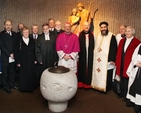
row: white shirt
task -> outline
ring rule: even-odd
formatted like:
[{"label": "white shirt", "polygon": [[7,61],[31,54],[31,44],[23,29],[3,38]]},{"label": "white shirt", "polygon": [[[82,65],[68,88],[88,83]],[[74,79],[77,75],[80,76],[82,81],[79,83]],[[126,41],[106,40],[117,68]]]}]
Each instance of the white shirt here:
[{"label": "white shirt", "polygon": [[116,36],[117,44],[118,46],[121,39],[122,39],[121,34],[117,34]]},{"label": "white shirt", "polygon": [[27,38],[22,37],[22,38],[26,45],[30,44],[29,43],[29,37]]},{"label": "white shirt", "polygon": [[54,28],[49,28],[50,31],[54,31]]},{"label": "white shirt", "polygon": [[124,52],[126,52],[126,50],[128,47],[130,43],[134,37],[132,35],[132,38],[126,38],[126,41],[124,47]]},{"label": "white shirt", "polygon": [[14,59],[10,57],[9,58],[9,63],[15,62],[15,59]]},{"label": "white shirt", "polygon": [[[13,58],[9,57],[9,63],[15,62],[15,60]],[[7,33],[11,36],[12,36],[12,32],[11,31],[7,31]]]},{"label": "white shirt", "polygon": [[12,36],[12,32],[11,31],[7,31],[7,33],[11,36]]},{"label": "white shirt", "polygon": [[86,59],[88,65],[88,53],[89,41],[89,34],[85,34],[86,42],[86,53],[87,54],[86,57],[87,55]]},{"label": "white shirt", "polygon": [[46,34],[45,35],[45,40],[50,40],[49,33],[48,33]]}]

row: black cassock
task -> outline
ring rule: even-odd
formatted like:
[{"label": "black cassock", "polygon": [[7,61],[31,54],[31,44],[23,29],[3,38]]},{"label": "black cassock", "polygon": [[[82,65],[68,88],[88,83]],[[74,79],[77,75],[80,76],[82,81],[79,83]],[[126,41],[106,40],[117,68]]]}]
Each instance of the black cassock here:
[{"label": "black cassock", "polygon": [[44,33],[40,35],[37,40],[36,45],[36,56],[38,63],[42,62],[43,64],[40,65],[41,74],[45,69],[46,69],[50,67],[54,66],[54,64],[57,60],[57,53],[55,48],[56,40],[56,35],[52,33],[49,34],[49,36],[50,40],[45,40],[45,36]]},{"label": "black cassock", "polygon": [[58,31],[56,29],[57,35],[57,36],[65,31],[61,29],[62,30]]},{"label": "black cassock", "polygon": [[[137,98],[135,100],[139,100],[140,98],[138,97],[141,97],[141,68],[138,68],[137,72],[135,76],[134,82],[132,84],[129,89],[129,94],[135,98]],[[141,111],[141,105],[136,103],[136,101],[135,102],[128,100],[127,101],[127,105],[132,105],[133,104],[135,112],[136,111]],[[141,46],[140,46],[138,51],[138,55],[141,55]],[[136,68],[136,66],[133,67]]]},{"label": "black cassock", "polygon": [[[116,39],[114,35],[113,34],[111,40],[110,44],[108,58],[108,62],[113,61],[111,62],[115,62],[116,58],[117,48],[117,43]],[[113,75],[113,69],[109,70],[107,72],[107,78],[106,85],[107,83],[106,88],[106,92],[110,91],[112,89],[113,85],[112,79]]]},{"label": "black cassock", "polygon": [[[80,88],[82,87],[87,88],[84,86],[91,85],[92,74],[93,64],[93,60],[94,44],[94,38],[93,34],[89,31],[90,32],[86,33],[83,31],[82,31],[79,36],[80,48],[79,56],[78,71],[78,87]],[[87,34],[89,35],[88,52],[86,49],[86,39],[85,35]],[[87,55],[87,51],[88,53],[88,58]]]},{"label": "black cassock", "polygon": [[2,73],[1,64],[1,49],[0,52],[0,75]]},{"label": "black cassock", "polygon": [[[140,90],[141,82],[141,68],[138,68],[138,71],[137,71],[135,79],[133,83],[130,88],[129,94],[130,94],[135,97],[136,93],[140,95],[141,95],[141,88]],[[138,55],[141,55],[141,45],[138,52]],[[134,67],[136,67],[135,65]]]},{"label": "black cassock", "polygon": [[21,37],[18,41],[17,39],[16,46],[16,51],[15,55],[16,63],[21,65],[19,72],[18,82],[19,86],[19,90],[22,91],[33,91],[37,86],[37,78],[35,72],[35,64],[34,62],[36,61],[35,54],[35,41],[31,38],[29,38],[29,42],[27,46],[26,44]]}]

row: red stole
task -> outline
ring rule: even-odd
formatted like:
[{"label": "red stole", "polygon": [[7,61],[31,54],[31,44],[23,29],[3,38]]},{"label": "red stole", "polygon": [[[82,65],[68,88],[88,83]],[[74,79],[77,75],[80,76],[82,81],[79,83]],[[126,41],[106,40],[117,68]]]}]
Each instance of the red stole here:
[{"label": "red stole", "polygon": [[[132,55],[135,49],[140,43],[140,41],[136,38],[134,37],[128,47],[125,54],[124,60],[124,64],[123,68],[124,66],[123,73],[123,77],[128,78],[128,75],[126,73],[128,67],[131,61]],[[115,65],[116,65],[116,75],[120,76],[120,72],[121,62],[122,51],[124,42],[125,42],[126,38],[125,38],[121,39],[121,40],[119,44],[117,53]]]}]

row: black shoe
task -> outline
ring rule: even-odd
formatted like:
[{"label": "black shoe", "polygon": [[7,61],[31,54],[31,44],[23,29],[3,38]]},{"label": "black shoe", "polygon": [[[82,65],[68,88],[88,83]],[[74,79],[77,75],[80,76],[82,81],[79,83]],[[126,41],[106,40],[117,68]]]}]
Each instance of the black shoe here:
[{"label": "black shoe", "polygon": [[127,98],[123,97],[122,101],[125,102],[127,101]]},{"label": "black shoe", "polygon": [[12,94],[12,91],[10,90],[5,91],[9,94]]},{"label": "black shoe", "polygon": [[18,87],[16,86],[10,87],[12,89],[17,89],[18,91]]},{"label": "black shoe", "polygon": [[135,111],[135,113],[139,113],[139,111]]},{"label": "black shoe", "polygon": [[12,94],[12,91],[10,90],[3,89],[7,92],[5,93]]},{"label": "black shoe", "polygon": [[134,103],[132,102],[128,99],[126,102],[126,106],[129,107],[134,107]]},{"label": "black shoe", "polygon": [[141,107],[139,105],[135,105],[134,108],[135,113],[141,113]]},{"label": "black shoe", "polygon": [[124,96],[122,94],[118,94],[117,97],[118,98],[122,98]]}]

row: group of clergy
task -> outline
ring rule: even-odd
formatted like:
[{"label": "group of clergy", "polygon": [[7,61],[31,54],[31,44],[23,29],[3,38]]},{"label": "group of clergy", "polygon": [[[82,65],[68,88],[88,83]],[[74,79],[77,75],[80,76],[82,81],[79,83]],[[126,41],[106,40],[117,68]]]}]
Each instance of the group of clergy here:
[{"label": "group of clergy", "polygon": [[79,34],[80,50],[79,54],[78,75],[78,87],[81,88],[93,88],[101,92],[107,92],[111,90],[113,86],[113,80],[116,80],[120,82],[121,93],[119,95],[118,93],[118,98],[122,98],[122,101],[126,102],[127,107],[134,107],[135,112],[137,112],[141,111],[141,92],[140,88],[141,84],[141,71],[140,73],[141,65],[141,45],[139,40],[135,36],[135,29],[131,26],[121,25],[120,27],[119,34],[117,34],[116,38],[108,29],[108,23],[104,21],[99,24],[100,30],[100,32],[98,36],[94,38],[92,32],[91,34],[90,30],[86,30],[86,26],[84,23],[84,30]]},{"label": "group of clergy", "polygon": [[116,80],[120,82],[120,86],[121,92],[122,93],[118,94],[118,98],[122,98],[122,101],[126,102],[127,107],[134,107],[135,112],[137,112],[141,111],[141,88],[140,90],[141,82],[141,71],[140,73],[141,65],[141,45],[139,40],[135,36],[135,29],[131,26],[121,25],[119,30],[119,34],[117,34],[116,38],[108,29],[108,23],[104,21],[99,24],[100,30],[100,34],[96,37],[94,37],[92,32],[90,32],[90,24],[84,23],[83,31],[77,36],[79,36],[80,50],[79,55],[78,70],[77,74],[78,80],[78,88],[93,88],[101,92],[107,92],[111,90],[113,86],[113,80]]},{"label": "group of clergy", "polygon": [[[120,86],[121,92],[118,96],[120,98],[124,98],[121,100],[125,101],[127,106],[133,106],[135,111],[136,112],[137,112],[141,111],[141,92],[140,88],[141,84],[141,75],[140,71],[141,65],[140,51],[141,51],[140,45],[140,41],[135,37],[135,29],[131,26],[121,25],[119,29],[119,34],[117,34],[116,38],[108,29],[108,23],[106,22],[102,22],[99,24],[101,33],[96,37],[94,38],[93,34],[89,31],[93,31],[90,13],[88,10],[84,9],[84,4],[80,3],[76,6],[78,6],[78,13],[75,8],[74,10],[73,8],[72,14],[69,18],[69,22],[71,22],[73,32],[78,34],[79,38],[80,46],[79,59],[77,77],[78,75],[78,88],[93,88],[99,91],[106,92],[112,89],[112,87],[114,79],[120,82]],[[90,24],[91,25],[86,25],[85,21],[89,22]],[[77,22],[79,16],[80,20],[78,21]]]},{"label": "group of clergy", "polygon": [[[4,22],[4,30],[0,32],[0,44],[1,54],[2,76],[2,87],[8,94],[12,94],[11,88],[18,89],[15,85],[15,75],[19,76],[18,77],[18,87],[19,91],[28,92],[33,92],[36,87],[40,84],[40,78],[43,71],[48,68],[53,67],[55,62],[58,62],[58,65],[63,66],[68,68],[76,73],[78,80],[78,88],[84,88],[88,89],[92,88],[101,92],[107,92],[111,90],[113,85],[113,79],[120,81],[121,89],[121,93],[117,96],[124,99],[122,100],[125,101],[127,106],[133,106],[136,112],[141,111],[141,92],[140,88],[141,84],[141,74],[140,70],[141,66],[141,45],[139,40],[135,36],[135,29],[131,26],[120,25],[120,33],[116,36],[108,30],[108,23],[104,21],[100,22],[99,26],[100,32],[98,36],[94,37],[93,33],[90,29],[90,23],[88,20],[88,12],[84,8],[83,4],[78,4],[80,12],[79,16],[81,19],[76,18],[76,10],[74,10],[73,18],[77,20],[71,23],[72,19],[68,19],[71,21],[64,23],[64,30],[62,30],[61,23],[60,21],[56,21],[52,18],[49,19],[48,22],[42,25],[42,34],[37,33],[39,30],[38,25],[34,24],[31,28],[31,35],[29,28],[25,27],[23,23],[18,24],[19,33],[15,33],[12,29],[12,23],[9,19]],[[81,30],[79,29],[81,24]]]}]

